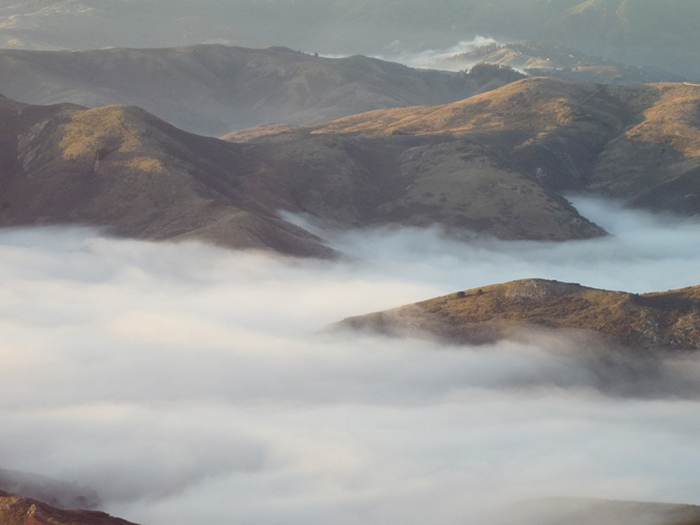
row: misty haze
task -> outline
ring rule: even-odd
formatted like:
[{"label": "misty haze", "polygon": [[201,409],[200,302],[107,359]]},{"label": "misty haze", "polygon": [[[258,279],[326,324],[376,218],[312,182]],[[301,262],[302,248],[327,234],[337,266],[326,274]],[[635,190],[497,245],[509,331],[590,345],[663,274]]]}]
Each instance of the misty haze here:
[{"label": "misty haze", "polygon": [[545,336],[482,347],[443,346],[436,341],[323,331],[327,325],[349,315],[381,309],[480,284],[536,276],[640,292],[679,287],[696,277],[700,221],[686,222],[619,209],[610,203],[582,199],[578,205],[615,237],[559,244],[506,242],[484,239],[466,243],[449,242],[438,230],[351,231],[338,235],[338,247],[354,258],[347,262],[291,261],[261,254],[239,254],[199,244],[161,245],[106,238],[86,229],[9,230],[0,235],[2,250],[3,424],[0,439],[7,468],[36,472],[96,489],[106,510],[143,523],[189,523],[205,520],[300,523],[305,521],[422,523],[438,515],[449,524],[477,518],[499,524],[498,507],[524,500],[556,496],[692,502],[697,491],[697,424],[687,416],[700,408],[700,363],[694,355],[669,357],[646,372],[624,362],[610,368],[584,340]]},{"label": "misty haze", "polygon": [[207,523],[258,525],[467,525],[700,525],[700,63],[697,58],[700,3],[683,0],[368,0],[0,0],[0,525],[184,525]]}]

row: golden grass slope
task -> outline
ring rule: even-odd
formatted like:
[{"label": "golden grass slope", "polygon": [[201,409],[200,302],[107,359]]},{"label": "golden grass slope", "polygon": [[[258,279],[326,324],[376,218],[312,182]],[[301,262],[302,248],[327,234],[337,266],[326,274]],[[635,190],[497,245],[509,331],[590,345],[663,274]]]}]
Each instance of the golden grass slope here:
[{"label": "golden grass slope", "polygon": [[446,105],[385,110],[348,117],[311,128],[313,134],[351,134],[373,137],[395,135],[407,135],[416,137],[441,136],[446,140],[470,140],[493,148],[493,154],[521,173],[555,191],[588,190],[608,196],[625,199],[642,206],[693,214],[700,212],[700,88],[684,83],[673,83],[632,86],[613,86],[565,81],[548,78],[531,78],[515,82],[496,90]]},{"label": "golden grass slope", "polygon": [[324,224],[341,228],[385,225],[422,226],[441,225],[456,236],[478,233],[510,239],[564,240],[602,235],[602,230],[581,217],[566,201],[506,166],[482,158],[482,148],[474,144],[447,144],[432,140],[415,142],[411,137],[391,136],[373,140],[312,135],[305,131],[275,134],[242,145],[186,133],[133,106],[107,106],[90,110],[74,106],[27,106],[4,99],[2,155],[4,172],[0,172],[0,226],[75,224],[100,226],[117,235],[153,240],[201,239],[234,248],[271,250],[291,255],[326,257],[334,254],[319,238],[279,217],[278,210],[309,214]]},{"label": "golden grass slope", "polygon": [[348,328],[377,330],[387,333],[428,334],[456,342],[475,344],[491,343],[501,339],[516,338],[525,331],[538,330],[576,330],[594,334],[608,343],[637,350],[648,349],[700,350],[700,286],[666,292],[645,294],[641,295],[589,288],[576,284],[536,279],[528,279],[463,291],[391,310],[346,319],[340,325]]}]

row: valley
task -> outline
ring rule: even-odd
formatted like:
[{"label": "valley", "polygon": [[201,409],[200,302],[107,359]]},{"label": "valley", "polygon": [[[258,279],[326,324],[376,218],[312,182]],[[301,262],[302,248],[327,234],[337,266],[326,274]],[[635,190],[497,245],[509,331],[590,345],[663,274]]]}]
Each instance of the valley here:
[{"label": "valley", "polygon": [[683,0],[366,0],[0,0],[0,525],[190,525],[199,523],[401,525],[699,525],[700,411],[700,69],[697,56],[700,3]]}]

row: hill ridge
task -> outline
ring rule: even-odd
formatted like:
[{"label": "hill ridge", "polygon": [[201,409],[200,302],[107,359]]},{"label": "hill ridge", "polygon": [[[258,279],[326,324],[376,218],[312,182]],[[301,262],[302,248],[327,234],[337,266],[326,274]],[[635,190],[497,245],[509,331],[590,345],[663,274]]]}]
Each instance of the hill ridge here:
[{"label": "hill ridge", "polygon": [[604,342],[638,351],[653,350],[700,350],[700,286],[641,294],[597,289],[576,284],[542,279],[524,279],[466,290],[380,312],[345,319],[335,326],[342,328],[370,330],[382,333],[416,335],[426,334],[457,343],[482,344],[495,342],[502,339],[518,338],[523,331],[540,330],[574,330],[594,334]]}]

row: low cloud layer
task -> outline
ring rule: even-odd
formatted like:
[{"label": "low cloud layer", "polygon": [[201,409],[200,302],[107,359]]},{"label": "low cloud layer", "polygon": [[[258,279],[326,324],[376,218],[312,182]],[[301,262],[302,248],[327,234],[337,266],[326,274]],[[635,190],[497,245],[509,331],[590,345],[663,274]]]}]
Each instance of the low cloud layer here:
[{"label": "low cloud layer", "polygon": [[492,38],[477,35],[474,39],[462,41],[451,47],[440,49],[430,49],[418,51],[406,47],[400,42],[395,42],[382,54],[377,56],[377,58],[404,64],[410,67],[458,71],[466,68],[464,62],[457,62],[451,63],[450,60],[456,55],[470,52],[480,47],[498,42]]},{"label": "low cloud layer", "polygon": [[0,448],[3,468],[32,472],[94,487],[108,511],[144,524],[238,523],[247,524],[337,524],[513,523],[510,504],[531,498],[573,496],[699,503],[698,394],[699,362],[694,358],[658,363],[647,369],[600,362],[595,348],[557,336],[476,348],[442,346],[436,342],[323,332],[325,326],[344,317],[387,308],[461,289],[526,277],[554,278],[604,288],[643,292],[698,284],[700,223],[647,215],[588,199],[576,199],[577,207],[615,235],[606,239],[558,244],[477,239],[469,243],[452,243],[436,230],[413,230],[322,233],[352,258],[342,262],[294,261],[258,254],[237,253],[197,244],[168,245],[108,239],[89,229],[8,230],[0,232]]}]

